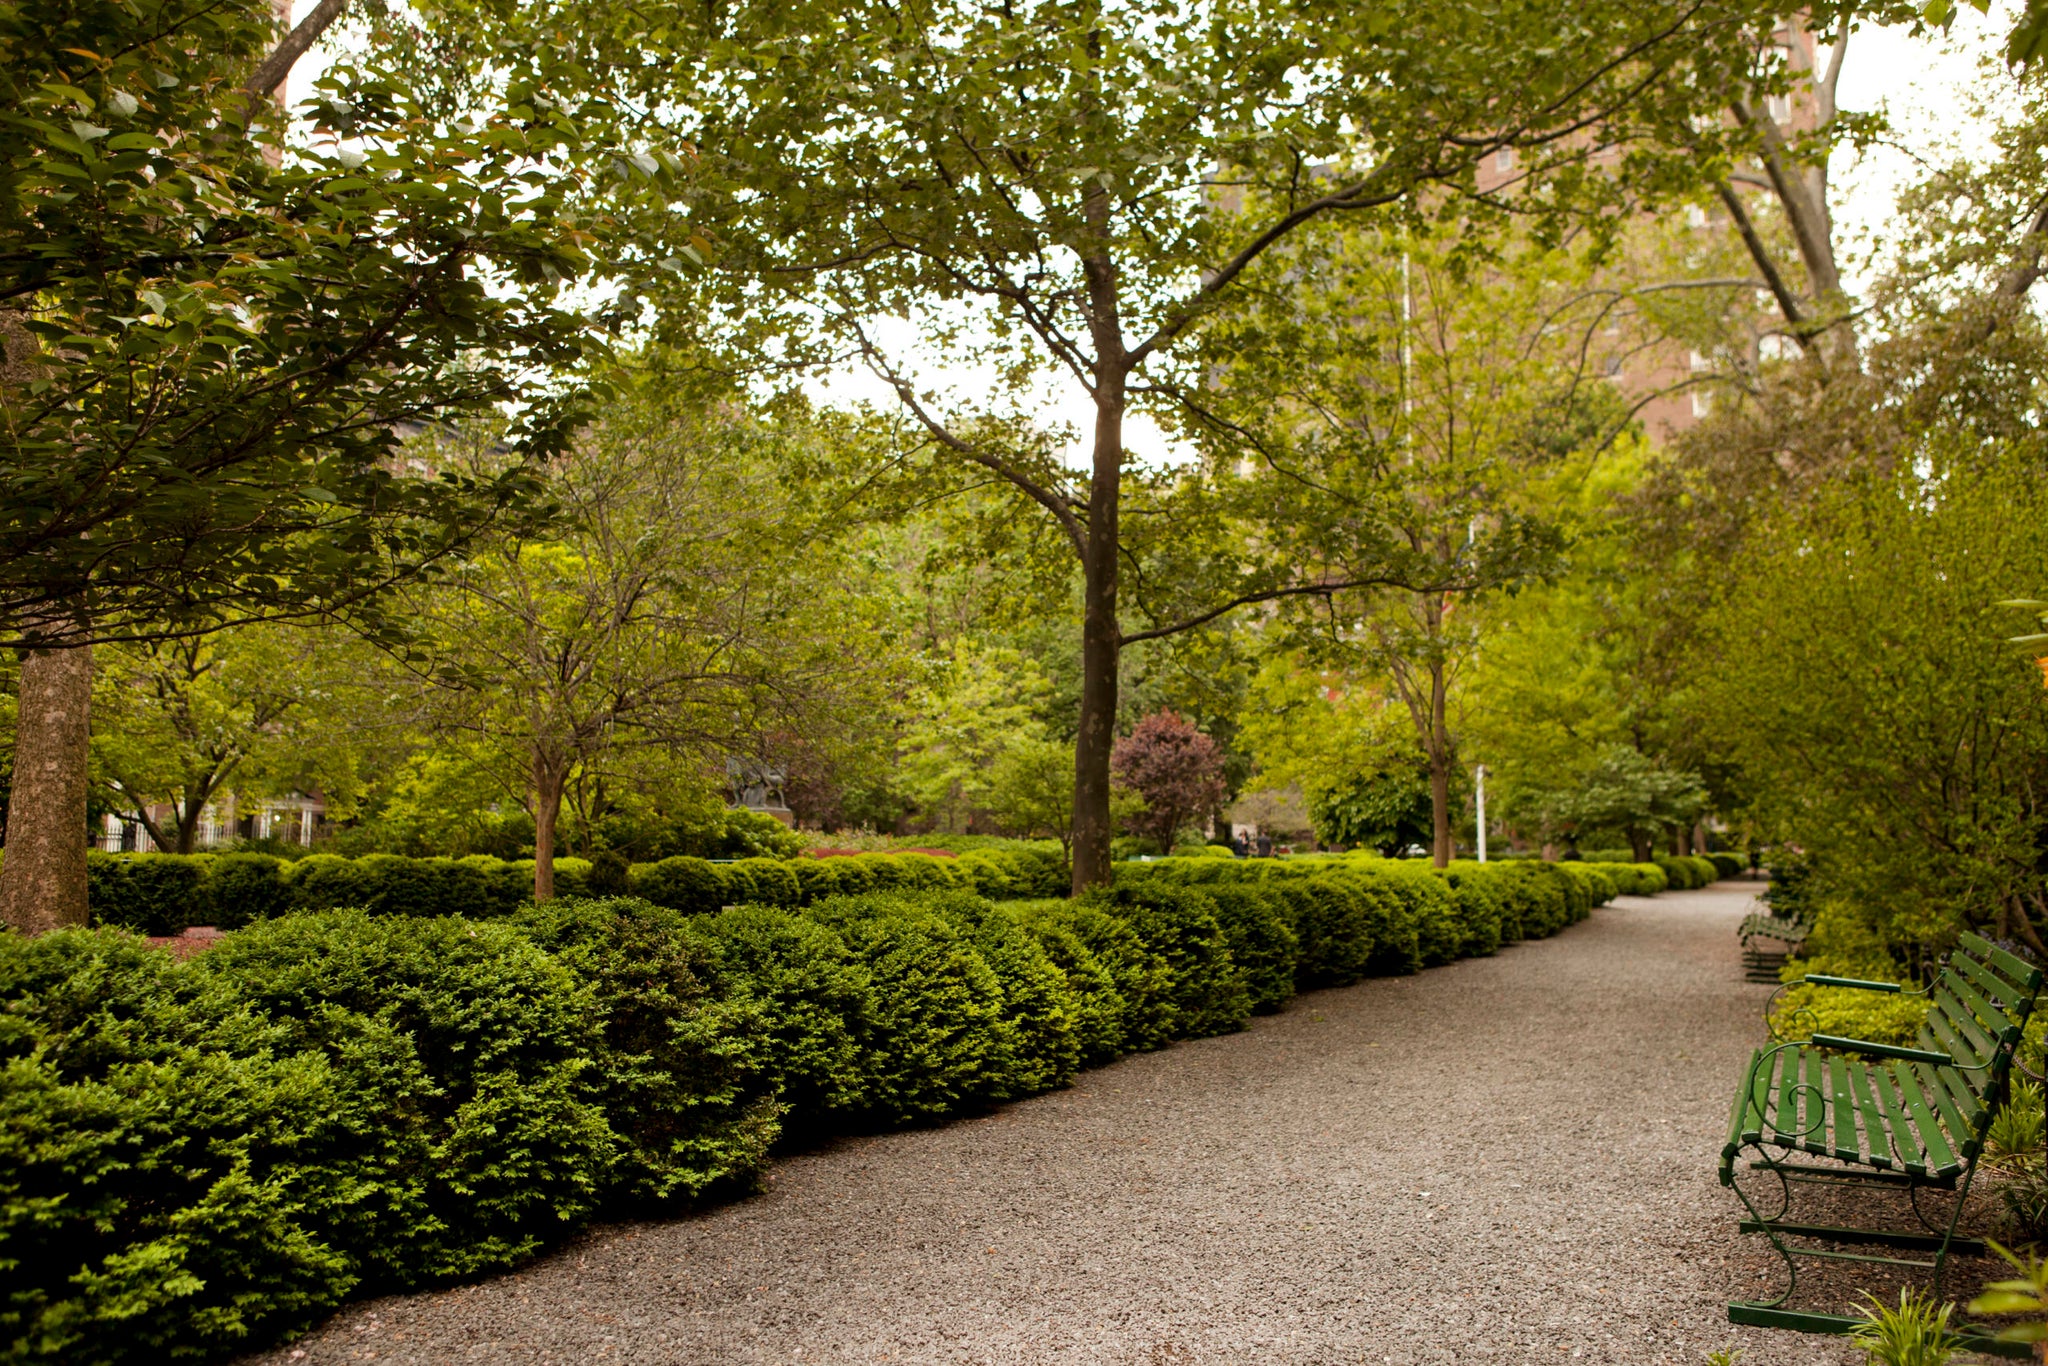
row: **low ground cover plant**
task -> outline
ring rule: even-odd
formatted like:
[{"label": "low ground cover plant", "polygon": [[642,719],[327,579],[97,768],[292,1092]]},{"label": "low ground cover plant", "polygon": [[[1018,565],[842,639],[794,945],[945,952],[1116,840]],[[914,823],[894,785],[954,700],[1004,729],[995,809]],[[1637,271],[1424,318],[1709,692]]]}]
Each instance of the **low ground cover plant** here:
[{"label": "low ground cover plant", "polygon": [[[646,896],[559,899],[500,910],[489,898],[498,869],[473,861],[300,859],[287,876],[249,855],[98,867],[148,929],[175,924],[214,881],[267,911],[184,963],[116,927],[0,939],[0,1266],[0,1357],[73,1363],[219,1358],[300,1327],[350,1295],[442,1283],[514,1265],[595,1216],[650,1215],[749,1189],[781,1139],[934,1121],[1067,1085],[1080,1067],[1242,1026],[1303,988],[1418,968],[1564,928],[1613,894],[1618,881],[1597,870],[1524,862],[1442,869],[1353,856],[1301,860],[1167,859],[1131,867],[1118,886],[1080,899],[990,899],[983,887],[1035,886],[1031,865],[987,852],[984,863],[905,855],[710,864],[673,860],[633,870]],[[742,902],[711,904],[702,868],[716,869],[717,896],[745,886]],[[432,914],[448,900],[483,906],[479,915]],[[297,897],[358,902],[291,910]]]}]

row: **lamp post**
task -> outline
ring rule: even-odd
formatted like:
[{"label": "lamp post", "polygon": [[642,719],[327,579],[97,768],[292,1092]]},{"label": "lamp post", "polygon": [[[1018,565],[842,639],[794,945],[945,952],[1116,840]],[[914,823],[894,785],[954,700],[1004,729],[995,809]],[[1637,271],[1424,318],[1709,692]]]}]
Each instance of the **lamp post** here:
[{"label": "lamp post", "polygon": [[1481,764],[1476,767],[1475,778],[1477,842],[1477,862],[1484,864],[1487,858],[1487,836],[1485,806],[1485,766]]}]

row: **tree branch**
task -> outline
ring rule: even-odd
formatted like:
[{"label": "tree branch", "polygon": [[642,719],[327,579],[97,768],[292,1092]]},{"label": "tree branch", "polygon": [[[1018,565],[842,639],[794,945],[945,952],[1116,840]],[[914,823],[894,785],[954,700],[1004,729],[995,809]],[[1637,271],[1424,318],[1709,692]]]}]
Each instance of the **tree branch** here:
[{"label": "tree branch", "polygon": [[295,63],[346,10],[349,0],[320,0],[319,4],[287,34],[251,75],[242,90],[247,98],[245,118],[253,118],[256,109],[262,100],[269,97],[282,85]]},{"label": "tree branch", "polygon": [[1762,150],[1765,171],[1784,210],[1818,299],[1840,292],[1840,280],[1828,231],[1824,204],[1815,203],[1795,169],[1789,165],[1786,145],[1774,119],[1767,116],[1760,118],[1747,102],[1739,98],[1730,101],[1730,108],[1739,122],[1757,134]]},{"label": "tree branch", "polygon": [[1066,501],[1008,461],[966,442],[924,407],[911,383],[886,363],[863,330],[856,325],[855,331],[866,365],[896,392],[901,402],[937,441],[962,458],[991,470],[1052,513],[1064,530],[1077,556],[1086,559],[1087,532]]},{"label": "tree branch", "polygon": [[1796,297],[1788,287],[1756,229],[1740,197],[1726,181],[1716,181],[1716,191],[1785,319],[1803,348],[1811,352],[1814,346],[1805,317]]},{"label": "tree branch", "polygon": [[1390,576],[1369,577],[1294,585],[1237,596],[1217,606],[1170,624],[1129,633],[1119,632],[1120,645],[1127,645],[1177,634],[1212,621],[1240,607],[1291,597],[1306,596],[1328,596],[1340,591],[1372,587],[1395,587],[1410,591],[1449,591],[1457,586],[1429,585],[1417,586]]}]

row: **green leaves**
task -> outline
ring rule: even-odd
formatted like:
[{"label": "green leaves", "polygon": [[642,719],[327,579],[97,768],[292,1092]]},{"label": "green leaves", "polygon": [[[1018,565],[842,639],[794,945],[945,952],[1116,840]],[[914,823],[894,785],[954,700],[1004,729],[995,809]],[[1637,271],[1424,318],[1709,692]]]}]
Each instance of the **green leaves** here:
[{"label": "green leaves", "polygon": [[426,118],[405,77],[368,59],[332,68],[311,111],[310,131],[336,148],[328,155],[279,148],[275,133],[243,134],[235,82],[274,36],[273,8],[250,0],[212,7],[189,1],[170,7],[0,8],[0,298],[19,301],[4,341],[30,381],[4,397],[10,419],[0,440],[0,617],[15,631],[57,604],[88,609],[83,631],[103,638],[220,617],[363,611],[382,585],[434,561],[531,492],[521,474],[482,478],[398,469],[393,459],[400,427],[519,401],[513,445],[541,454],[556,448],[583,409],[574,373],[592,340],[588,320],[557,302],[561,290],[589,273],[589,229],[565,208],[558,159],[579,135],[566,118],[520,124],[488,107],[460,127]]}]

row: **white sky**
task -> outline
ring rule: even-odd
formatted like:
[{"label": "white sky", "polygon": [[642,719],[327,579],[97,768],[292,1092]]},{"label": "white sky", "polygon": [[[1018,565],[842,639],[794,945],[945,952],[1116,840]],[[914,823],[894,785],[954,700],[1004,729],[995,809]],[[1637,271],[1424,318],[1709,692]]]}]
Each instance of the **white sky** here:
[{"label": "white sky", "polygon": [[[1852,36],[1838,95],[1843,110],[1884,110],[1893,130],[1887,143],[1860,154],[1841,152],[1833,168],[1834,211],[1845,258],[1845,282],[1853,293],[1871,276],[1870,260],[1881,251],[1896,192],[1911,179],[1916,160],[1940,159],[1956,150],[1980,155],[1988,145],[1988,123],[1976,107],[1988,100],[1995,109],[2013,104],[2011,81],[1983,71],[1981,61],[1997,51],[2013,20],[2013,0],[1996,0],[1988,17],[1962,4],[1951,35],[1944,39],[1913,39],[1902,30],[1867,28]],[[919,348],[912,325],[888,319],[879,334],[925,386],[945,395],[984,396],[995,390],[994,378]],[[1025,402],[1039,422],[1070,426],[1078,434],[1069,459],[1083,467],[1094,413],[1086,395],[1070,377],[1048,376]],[[893,393],[865,370],[844,372],[814,384],[813,396],[824,401],[894,403]],[[1144,417],[1133,417],[1126,421],[1125,445],[1142,459],[1163,460],[1172,455],[1168,438]],[[324,65],[318,48],[294,70],[286,88],[290,102],[303,98]],[[295,21],[318,0],[295,0]]]}]

